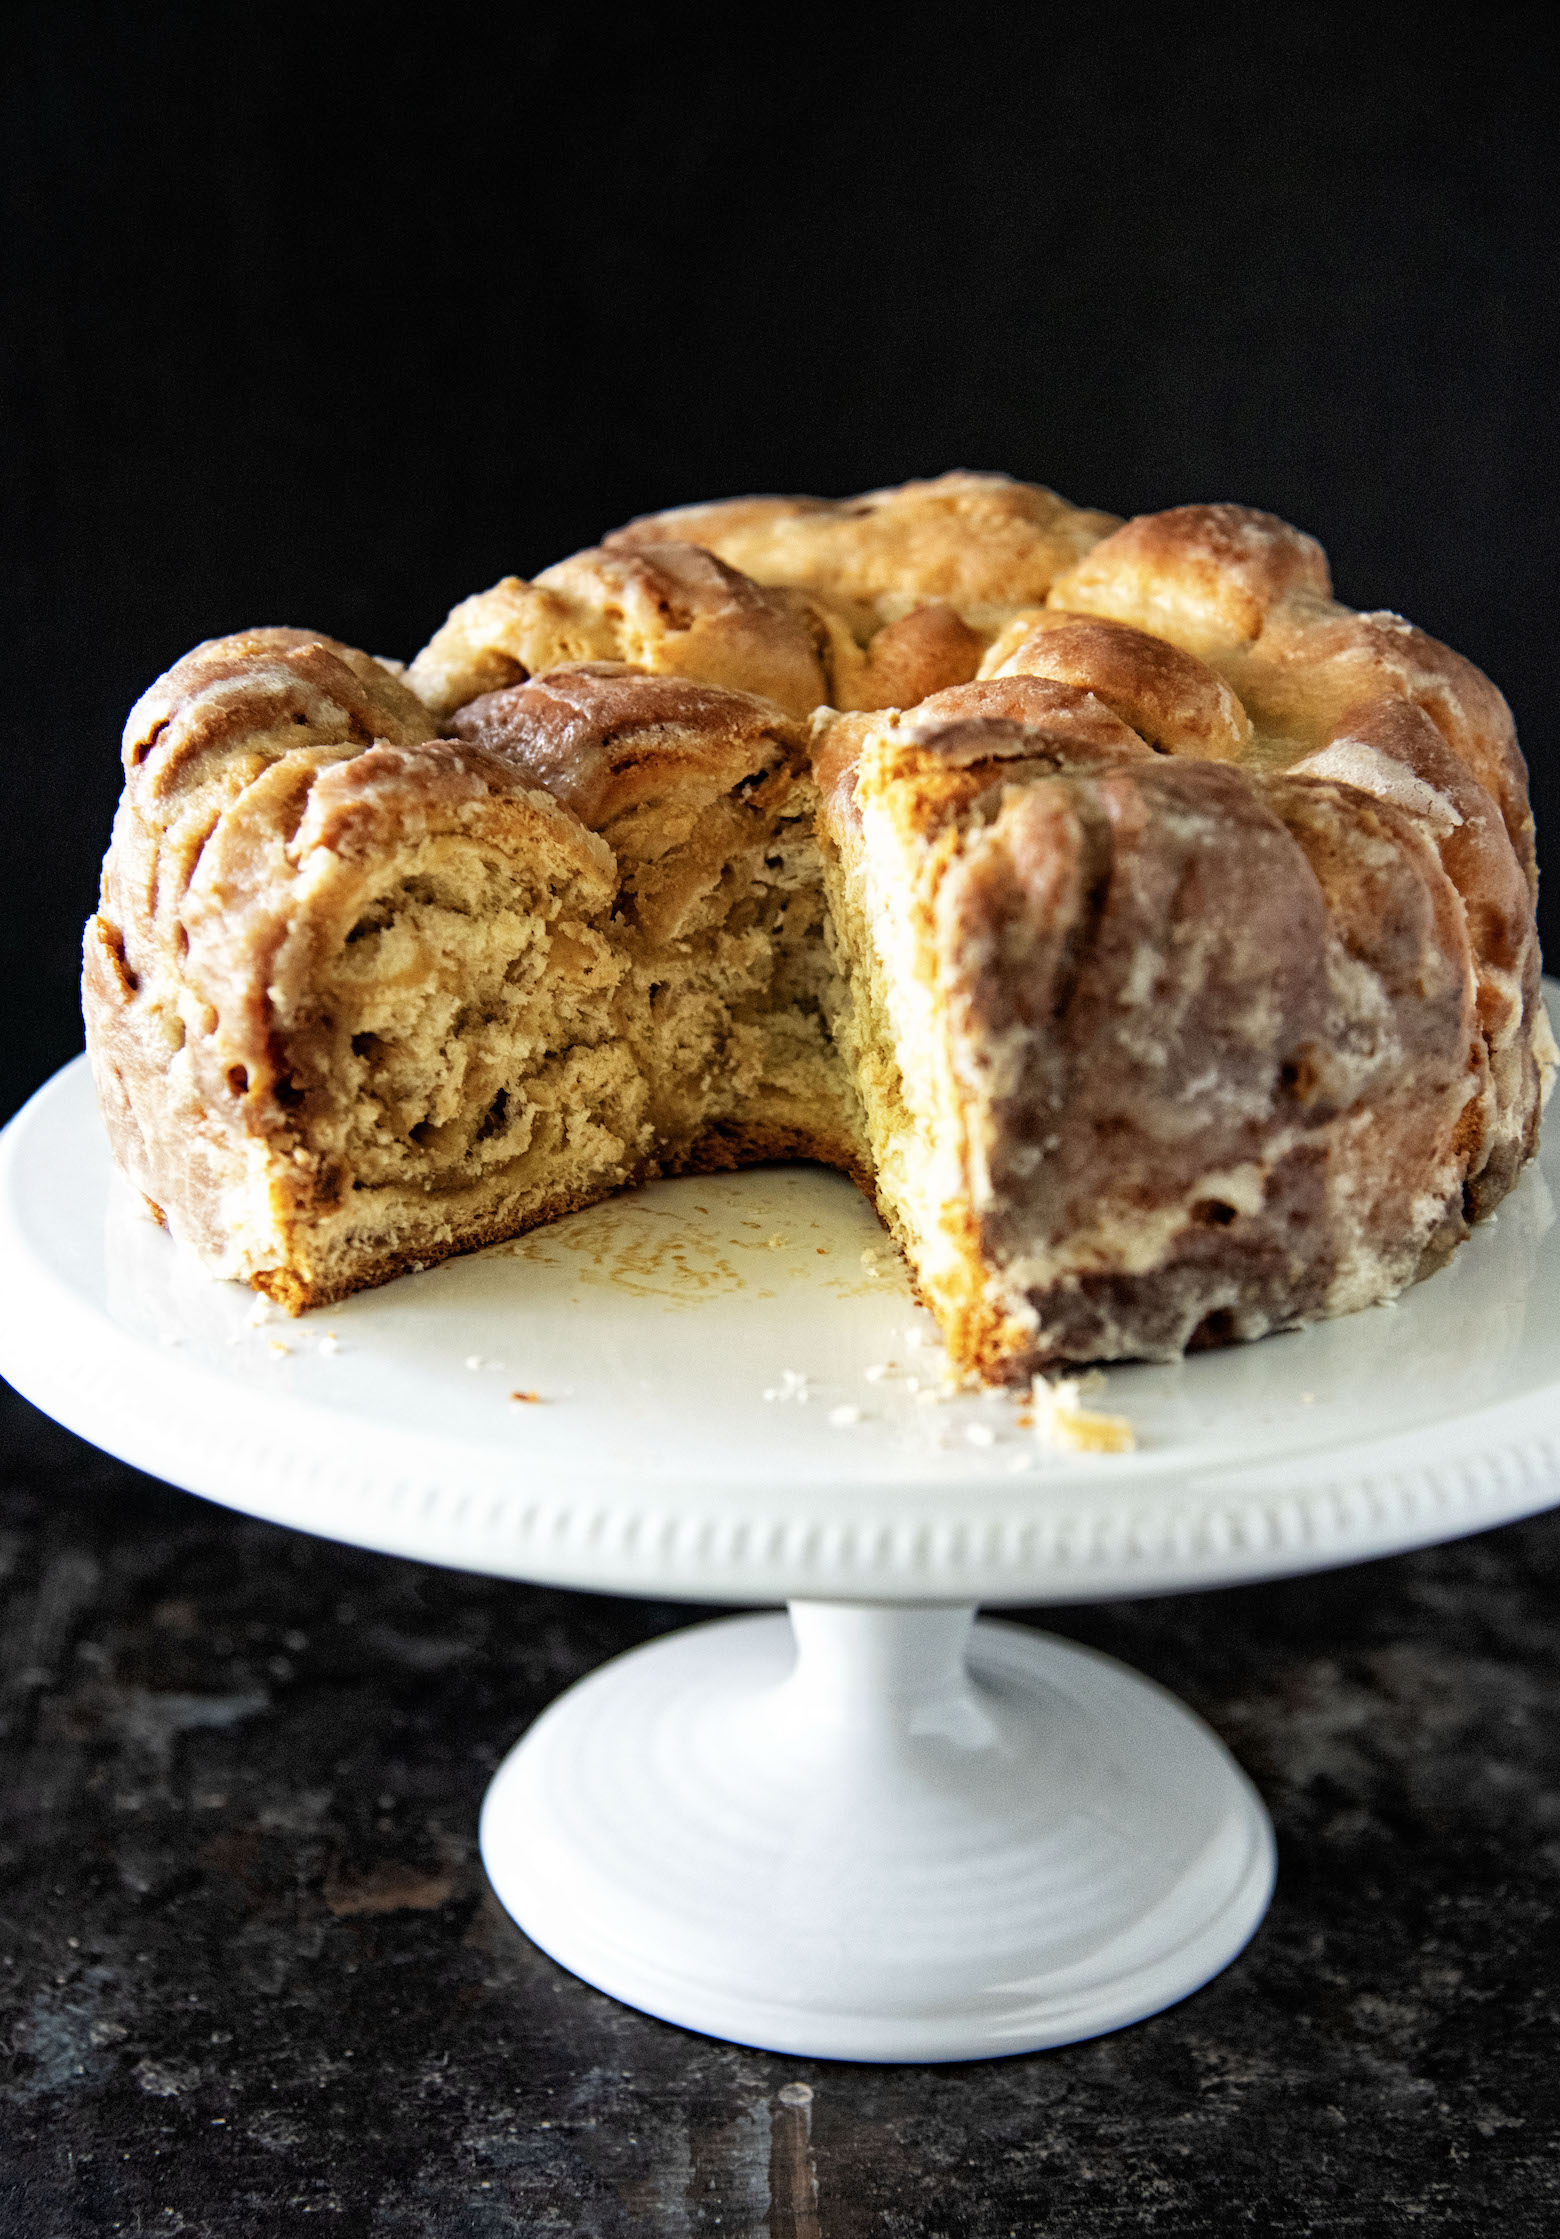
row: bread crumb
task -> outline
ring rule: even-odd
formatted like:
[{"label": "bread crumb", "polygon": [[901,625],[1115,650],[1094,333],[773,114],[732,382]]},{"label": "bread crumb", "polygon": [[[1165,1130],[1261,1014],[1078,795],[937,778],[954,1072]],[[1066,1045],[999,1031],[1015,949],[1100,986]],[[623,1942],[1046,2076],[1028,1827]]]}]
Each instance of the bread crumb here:
[{"label": "bread crumb", "polygon": [[524,1404],[528,1405],[541,1404],[541,1395],[535,1390],[512,1390],[508,1396],[511,1404]]},{"label": "bread crumb", "polygon": [[273,1357],[291,1356],[292,1348],[281,1340],[271,1339],[268,1348]]},{"label": "bread crumb", "polygon": [[337,1354],[341,1349],[339,1337],[332,1331],[327,1333],[319,1341],[318,1351],[323,1355],[330,1356]]},{"label": "bread crumb", "polygon": [[975,1447],[990,1448],[996,1443],[996,1435],[990,1426],[982,1422],[977,1421],[966,1424],[964,1431],[964,1436],[967,1443]]},{"label": "bread crumb", "polygon": [[861,1422],[863,1418],[861,1409],[854,1405],[848,1403],[835,1406],[830,1411],[827,1419],[831,1427],[841,1428],[850,1427]]},{"label": "bread crumb", "polygon": [[[1053,1384],[1042,1376],[1034,1377],[1032,1387],[1032,1402],[1036,1435],[1060,1449],[1079,1452],[1120,1453],[1135,1451],[1137,1442],[1133,1428],[1126,1418],[1094,1411],[1083,1404],[1084,1379],[1062,1378]],[[1100,1379],[1089,1379],[1096,1386]]]}]

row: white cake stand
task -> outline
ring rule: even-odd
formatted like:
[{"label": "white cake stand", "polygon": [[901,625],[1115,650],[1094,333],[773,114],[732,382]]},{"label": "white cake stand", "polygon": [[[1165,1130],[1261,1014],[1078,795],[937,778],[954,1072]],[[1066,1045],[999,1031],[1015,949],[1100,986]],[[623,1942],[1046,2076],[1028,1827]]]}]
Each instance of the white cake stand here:
[{"label": "white cake stand", "polygon": [[482,1851],[498,1895],[531,1937],[573,1971],[633,2005],[700,2031],[790,2053],[869,2060],[951,2060],[1071,2042],[1156,2012],[1204,1983],[1241,1949],[1264,1914],[1274,1873],[1271,1828],[1254,1790],[1212,1734],[1175,1700],[1117,1663],[1023,1628],[972,1621],[975,1607],[1167,1592],[1357,1561],[1475,1530],[1560,1500],[1560,1251],[1548,1183],[1560,1180],[1560,1141],[1446,1271],[1392,1308],[1177,1365],[1116,1370],[1100,1402],[1134,1421],[1139,1451],[1115,1457],[1046,1452],[1007,1398],[938,1399],[936,1339],[870,1209],[840,1177],[799,1167],[661,1185],[291,1324],[199,1272],[113,1176],[83,1062],[47,1085],[0,1140],[0,1368],[42,1409],[132,1464],[247,1512],[374,1549],[500,1575],[631,1594],[791,1605],[791,1613],[700,1625],[617,1659],[555,1703],[498,1771],[483,1811]]}]

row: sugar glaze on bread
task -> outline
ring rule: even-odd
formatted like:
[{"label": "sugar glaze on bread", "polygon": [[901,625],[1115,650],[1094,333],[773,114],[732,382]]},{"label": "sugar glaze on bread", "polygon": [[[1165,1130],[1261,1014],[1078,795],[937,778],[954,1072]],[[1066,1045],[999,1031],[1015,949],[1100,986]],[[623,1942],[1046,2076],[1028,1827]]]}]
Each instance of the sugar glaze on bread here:
[{"label": "sugar glaze on bread", "polygon": [[1319,545],[1270,516],[1230,505],[1191,506],[1122,524],[1001,476],[958,474],[846,501],[745,499],[652,517],[546,572],[467,599],[406,671],[304,630],[260,629],[197,647],[139,702],[125,731],[125,789],[86,946],[84,1002],[93,1067],[117,1159],[206,1265],[298,1311],[555,1218],[642,1179],[789,1156],[841,1166],[875,1198],[964,1372],[1001,1382],[1062,1362],[1170,1356],[1370,1305],[1439,1266],[1531,1156],[1554,1051],[1540,1002],[1527,777],[1504,700],[1477,670],[1397,617],[1338,606]]}]

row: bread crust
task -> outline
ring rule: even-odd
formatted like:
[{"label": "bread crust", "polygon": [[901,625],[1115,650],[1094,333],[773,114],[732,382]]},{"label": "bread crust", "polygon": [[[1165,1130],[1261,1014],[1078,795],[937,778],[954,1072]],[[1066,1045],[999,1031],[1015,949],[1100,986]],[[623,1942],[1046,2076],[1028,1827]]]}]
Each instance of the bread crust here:
[{"label": "bread crust", "polygon": [[960,471],[844,499],[762,497],[683,507],[634,521],[603,539],[607,551],[638,551],[672,537],[706,547],[762,585],[808,589],[859,624],[877,628],[934,600],[948,605],[968,623],[1004,622],[1016,607],[1042,604],[1053,581],[1118,524],[1115,515],[1074,507],[1048,489],[999,475]]},{"label": "bread crust", "polygon": [[806,601],[765,588],[695,543],[658,542],[631,548],[583,551],[547,570],[531,584],[513,576],[460,604],[406,672],[408,685],[440,719],[483,694],[520,683],[562,665],[614,661],[657,673],[760,693],[793,715],[805,715],[829,696],[826,633]]},{"label": "bread crust", "polygon": [[672,792],[681,805],[709,802],[752,774],[787,758],[801,764],[801,729],[757,694],[711,689],[677,677],[650,675],[621,663],[596,662],[554,670],[547,677],[473,699],[450,719],[451,734],[490,753],[574,812],[590,830],[600,831]]}]

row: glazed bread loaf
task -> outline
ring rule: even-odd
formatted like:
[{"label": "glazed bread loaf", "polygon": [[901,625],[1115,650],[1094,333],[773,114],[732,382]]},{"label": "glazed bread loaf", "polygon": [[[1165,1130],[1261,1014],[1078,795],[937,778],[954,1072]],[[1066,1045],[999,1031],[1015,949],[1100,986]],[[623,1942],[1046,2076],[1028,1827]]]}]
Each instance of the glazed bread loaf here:
[{"label": "glazed bread loaf", "polygon": [[467,599],[406,671],[304,631],[260,630],[197,648],[139,702],[125,733],[126,785],[85,958],[88,1043],[117,1158],[153,1207],[220,1272],[299,1310],[537,1224],[642,1178],[796,1155],[842,1166],[876,1199],[962,1371],[997,1382],[1065,1362],[1173,1355],[1369,1305],[1437,1267],[1531,1156],[1553,1052],[1541,1003],[1527,778],[1505,702],[1479,671],[1393,614],[1357,614],[1333,601],[1321,547],[1271,516],[1228,505],[1186,507],[1122,524],[1001,476],[959,474],[847,501],[746,499],[654,516],[543,573]]}]

